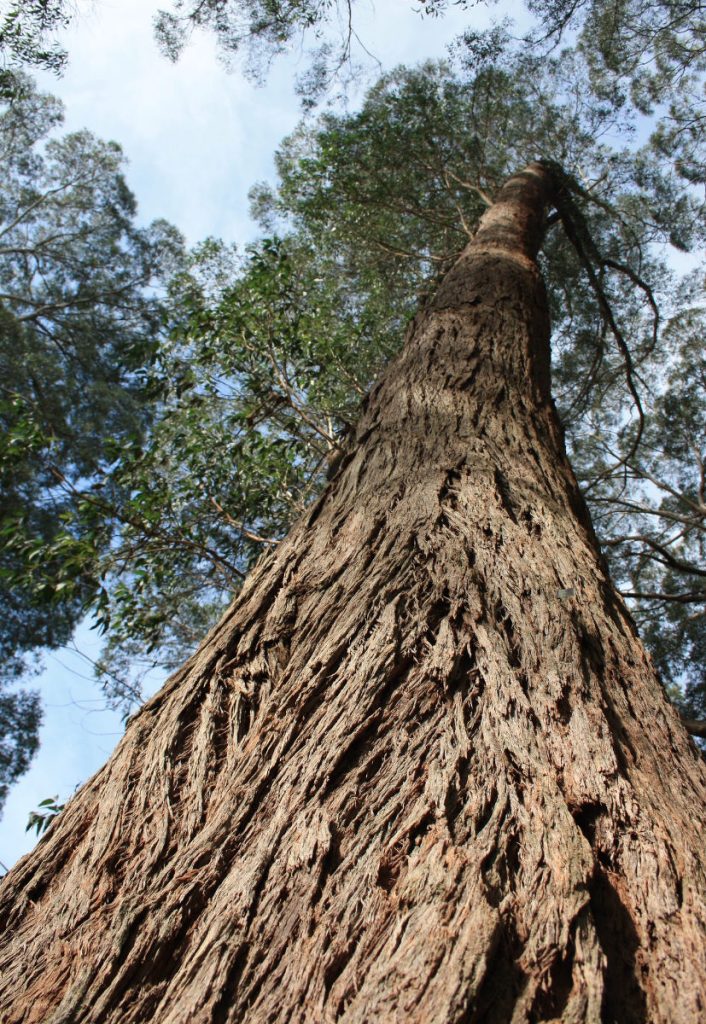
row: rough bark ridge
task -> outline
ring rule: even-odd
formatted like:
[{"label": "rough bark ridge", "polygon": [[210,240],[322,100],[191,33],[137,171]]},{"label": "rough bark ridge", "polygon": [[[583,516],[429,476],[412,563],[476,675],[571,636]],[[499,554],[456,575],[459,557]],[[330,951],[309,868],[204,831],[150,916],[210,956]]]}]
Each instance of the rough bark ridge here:
[{"label": "rough bark ridge", "polygon": [[3,882],[0,1005],[5,1024],[304,1022],[459,1024],[551,1021],[691,1024],[704,1016],[706,778],[700,758],[664,697],[628,615],[606,578],[592,530],[568,462],[549,394],[548,324],[543,289],[534,259],[553,186],[551,170],[537,163],[509,181],[431,306],[412,323],[405,349],[372,392],[353,443],[324,495],[275,552],[258,567],[225,617],[195,656],[136,717],[109,763],[76,795],[46,838]]}]

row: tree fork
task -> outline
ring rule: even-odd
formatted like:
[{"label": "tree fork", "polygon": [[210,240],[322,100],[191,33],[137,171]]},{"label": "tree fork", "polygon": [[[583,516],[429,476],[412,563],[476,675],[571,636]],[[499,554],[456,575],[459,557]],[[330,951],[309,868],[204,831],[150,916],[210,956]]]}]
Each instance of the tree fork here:
[{"label": "tree fork", "polygon": [[44,839],[4,880],[0,892],[0,1009],[6,1024],[94,1024],[236,1022],[409,1022],[451,1024],[553,1021],[688,1024],[703,1017],[706,974],[705,772],[703,762],[666,699],[625,607],[609,582],[562,440],[549,392],[549,324],[543,286],[534,260],[556,183],[551,168],[538,162],[508,181],[434,299],[412,322],[404,349],[373,388],[352,442],[320,499],[280,545],[260,562],[224,617],[195,655],[134,718],[108,764],[74,797]]}]

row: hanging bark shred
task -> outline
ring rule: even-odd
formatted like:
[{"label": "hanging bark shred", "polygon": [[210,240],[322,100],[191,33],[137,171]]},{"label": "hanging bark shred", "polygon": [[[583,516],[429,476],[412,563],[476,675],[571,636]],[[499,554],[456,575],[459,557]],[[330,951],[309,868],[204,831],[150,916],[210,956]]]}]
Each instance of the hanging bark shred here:
[{"label": "hanging bark shred", "polygon": [[549,327],[543,286],[534,261],[554,183],[551,168],[535,163],[509,181],[432,303],[413,320],[404,349],[368,398],[357,433],[322,497],[279,547],[259,563],[226,615],[195,655],[136,716],[109,762],[76,794],[44,840],[5,877],[0,894],[0,1019],[6,1024],[169,1024],[299,1022],[478,1024],[558,1021],[687,1024],[706,1019],[705,774],[700,755],[667,702],[630,618],[608,578],[569,463],[549,393]]}]

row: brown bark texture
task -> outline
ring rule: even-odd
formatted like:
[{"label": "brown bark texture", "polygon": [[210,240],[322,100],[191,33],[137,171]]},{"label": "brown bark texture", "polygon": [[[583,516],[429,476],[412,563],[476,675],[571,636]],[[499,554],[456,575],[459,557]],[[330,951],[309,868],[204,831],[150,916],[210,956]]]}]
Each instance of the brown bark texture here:
[{"label": "brown bark texture", "polygon": [[627,612],[608,579],[566,452],[549,391],[549,328],[544,291],[535,258],[555,183],[552,169],[538,162],[509,180],[431,304],[414,318],[404,349],[369,395],[357,432],[320,500],[277,549],[257,566],[226,615],[195,655],[135,717],[109,763],[76,794],[39,846],[5,878],[0,895],[0,1018],[4,1024],[246,1024],[592,1022],[690,1024],[706,1018],[706,775],[701,757],[668,703]]}]

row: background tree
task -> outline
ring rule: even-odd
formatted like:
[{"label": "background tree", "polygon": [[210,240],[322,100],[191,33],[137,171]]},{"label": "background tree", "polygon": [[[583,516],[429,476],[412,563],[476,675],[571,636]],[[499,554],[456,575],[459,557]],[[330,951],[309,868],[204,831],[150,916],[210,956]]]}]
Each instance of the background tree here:
[{"label": "background tree", "polygon": [[[153,354],[148,389],[153,421],[145,440],[121,450],[108,475],[73,495],[72,519],[40,556],[43,563],[54,567],[77,552],[76,536],[110,535],[111,545],[83,548],[83,576],[101,580],[97,613],[108,643],[99,668],[110,699],[129,712],[140,698],[136,664],[176,666],[187,656],[205,625],[215,619],[262,548],[279,539],[318,491],[372,379],[397,347],[417,299],[459,251],[509,167],[542,148],[563,158],[590,150],[603,114],[588,114],[584,122],[557,98],[561,87],[547,71],[530,97],[521,84],[530,67],[520,65],[424,69],[396,74],[375,87],[360,116],[324,119],[287,142],[279,158],[282,182],[278,199],[256,189],[254,205],[266,228],[280,228],[288,237],[262,242],[242,259],[214,241],[198,249],[170,289],[172,332]],[[493,123],[506,139],[502,145],[485,140]],[[405,151],[418,154],[402,168],[396,154]]]},{"label": "background tree", "polygon": [[[4,688],[29,669],[31,652],[67,642],[85,605],[96,596],[98,581],[86,571],[91,555],[110,545],[109,523],[75,532],[71,522],[78,487],[90,493],[122,447],[137,444],[151,415],[144,398],[144,365],[159,333],[163,313],[154,289],[162,275],[173,273],[181,254],[181,239],[171,227],[157,222],[146,230],[135,227],[135,202],[121,175],[122,154],[116,145],[103,143],[86,132],[58,136],[62,115],[60,103],[39,92],[24,78],[21,91],[0,115],[0,140],[4,172],[0,198],[0,414],[3,429],[0,456],[2,550],[0,554],[0,647],[3,653],[0,675]],[[26,754],[35,748],[39,714],[35,696],[4,690],[1,726],[4,748],[0,777],[3,788],[27,766]]]}]

